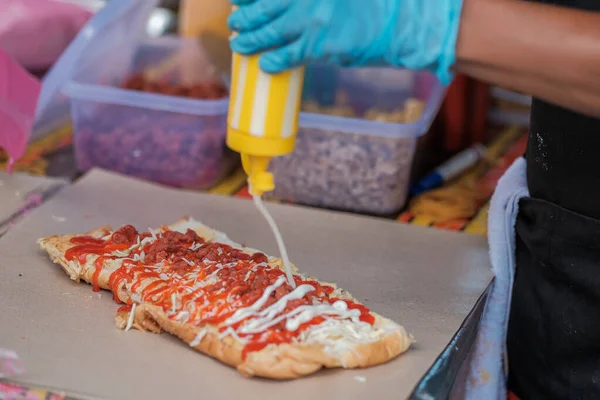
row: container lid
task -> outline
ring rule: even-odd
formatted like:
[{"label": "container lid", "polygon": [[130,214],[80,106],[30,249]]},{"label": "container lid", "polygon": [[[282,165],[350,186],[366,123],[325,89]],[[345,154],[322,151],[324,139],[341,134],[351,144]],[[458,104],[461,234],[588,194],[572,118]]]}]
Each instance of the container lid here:
[{"label": "container lid", "polygon": [[[398,139],[402,138],[415,139],[427,132],[436,116],[446,93],[446,89],[434,75],[427,71],[415,71],[386,68],[336,68],[342,79],[338,79],[335,85],[335,91],[351,85],[357,87],[353,89],[362,95],[364,99],[369,100],[369,91],[374,92],[378,95],[387,91],[400,99],[404,88],[410,87],[409,91],[403,94],[407,98],[413,98],[423,101],[424,109],[419,119],[415,122],[403,123],[374,121],[358,117],[348,117],[306,112],[300,112],[299,123],[300,128],[339,133],[384,138]],[[329,86],[334,82],[329,76]],[[374,77],[373,83],[369,79],[369,75]],[[385,85],[386,78],[390,83]]]},{"label": "container lid", "polygon": [[[40,138],[59,128],[68,122],[70,117],[70,101],[63,92],[63,88],[71,78],[78,63],[103,51],[114,42],[126,37],[130,38],[134,36],[145,37],[146,33],[144,28],[153,9],[157,7],[159,0],[119,0],[109,2],[95,14],[78,34],[44,78],[41,91],[37,105],[35,121],[31,138],[33,140]],[[120,29],[107,29],[110,25],[121,23]]]}]

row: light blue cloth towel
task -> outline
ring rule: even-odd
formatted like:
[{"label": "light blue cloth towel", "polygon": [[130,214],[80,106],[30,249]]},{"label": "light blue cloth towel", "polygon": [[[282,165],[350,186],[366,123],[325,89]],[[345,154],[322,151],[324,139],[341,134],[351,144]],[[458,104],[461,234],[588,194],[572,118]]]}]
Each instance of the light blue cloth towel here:
[{"label": "light blue cloth towel", "polygon": [[479,332],[476,340],[464,397],[469,400],[506,400],[507,396],[506,384],[508,373],[506,346],[506,338],[515,266],[516,247],[515,242],[515,225],[518,212],[519,200],[529,195],[526,178],[526,161],[522,158],[518,158],[499,181],[491,201],[488,220],[488,237],[492,267],[495,277],[492,289],[484,309]]}]

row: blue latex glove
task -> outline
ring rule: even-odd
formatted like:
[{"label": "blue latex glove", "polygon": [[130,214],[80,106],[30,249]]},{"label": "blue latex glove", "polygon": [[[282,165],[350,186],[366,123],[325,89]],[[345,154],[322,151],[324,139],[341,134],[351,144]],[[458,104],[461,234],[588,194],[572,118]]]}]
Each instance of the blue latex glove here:
[{"label": "blue latex glove", "polygon": [[260,60],[261,69],[269,73],[275,73],[314,61],[325,61],[344,66],[382,66],[387,65],[417,70],[427,69],[433,71],[445,85],[453,79],[450,70],[455,61],[455,51],[462,0],[232,0],[233,4],[240,7],[229,18],[229,27],[239,33],[231,42],[231,47],[234,52],[247,55],[264,52]]}]

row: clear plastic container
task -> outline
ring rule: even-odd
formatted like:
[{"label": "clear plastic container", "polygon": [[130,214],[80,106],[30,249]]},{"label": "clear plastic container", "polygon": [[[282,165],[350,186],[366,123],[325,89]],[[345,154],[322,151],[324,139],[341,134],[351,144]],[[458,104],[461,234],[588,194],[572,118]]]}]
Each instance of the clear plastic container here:
[{"label": "clear plastic container", "polygon": [[175,38],[162,38],[143,41],[134,51],[119,53],[113,48],[80,66],[66,87],[66,93],[70,96],[73,121],[75,150],[78,169],[85,171],[94,166],[173,186],[200,189],[205,189],[212,186],[235,165],[236,158],[225,148],[226,119],[228,102],[227,98],[216,100],[201,100],[123,89],[119,87],[127,78],[143,71],[156,77],[181,84],[194,84],[216,79],[207,56],[197,41]]},{"label": "clear plastic container", "polygon": [[[320,207],[380,215],[388,215],[398,212],[405,204],[409,188],[411,167],[418,138],[429,130],[444,97],[445,89],[434,76],[426,72],[386,69],[337,69],[332,67],[317,66],[307,69],[307,78],[303,99],[303,109],[314,108],[316,103],[327,106],[329,111],[345,116],[338,116],[305,112],[301,113],[295,151],[291,155],[272,159],[271,169],[274,173],[276,188],[270,195],[280,200]],[[399,110],[403,110],[406,102],[408,106],[414,108],[415,100],[423,106],[419,116],[407,118],[415,122],[405,123],[381,122],[364,119],[375,114],[384,120],[402,120],[402,114],[398,117]],[[318,79],[324,76],[328,79]]]},{"label": "clear plastic container", "polygon": [[115,49],[112,53],[114,63],[118,59],[129,60],[131,52],[135,51],[136,44],[146,35],[146,26],[153,11],[159,4],[158,0],[119,0],[103,5],[92,17],[63,53],[44,78],[41,92],[38,101],[35,125],[32,133],[31,140],[39,139],[70,123],[71,119],[70,112],[71,106],[69,98],[64,93],[65,86],[80,65],[80,60],[96,59],[99,54],[104,54],[108,48]]}]

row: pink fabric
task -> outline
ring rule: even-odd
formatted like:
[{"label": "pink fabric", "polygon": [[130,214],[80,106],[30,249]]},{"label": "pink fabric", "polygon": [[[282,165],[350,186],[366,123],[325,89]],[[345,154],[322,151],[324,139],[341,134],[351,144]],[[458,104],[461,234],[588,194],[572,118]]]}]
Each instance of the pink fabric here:
[{"label": "pink fabric", "polygon": [[21,364],[21,361],[15,352],[11,350],[0,348],[0,378],[4,378],[9,377],[20,374],[24,372],[24,370]]},{"label": "pink fabric", "polygon": [[46,69],[54,63],[91,16],[91,11],[74,4],[53,0],[0,0],[0,47],[10,53],[20,64],[31,70]]},{"label": "pink fabric", "polygon": [[41,87],[40,81],[26,71],[5,51],[0,48],[0,145],[8,154],[13,162],[23,156],[34,121],[37,102]]}]

